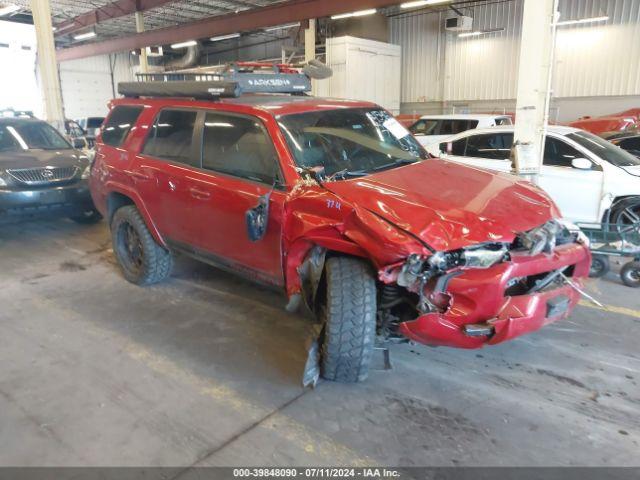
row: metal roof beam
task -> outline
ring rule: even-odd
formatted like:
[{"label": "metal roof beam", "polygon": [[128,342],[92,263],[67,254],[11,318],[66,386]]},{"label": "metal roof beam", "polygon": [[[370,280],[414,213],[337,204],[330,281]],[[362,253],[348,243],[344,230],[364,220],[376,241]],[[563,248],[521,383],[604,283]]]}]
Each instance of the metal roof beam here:
[{"label": "metal roof beam", "polygon": [[233,13],[210,17],[190,23],[150,31],[100,42],[90,43],[57,51],[58,61],[63,61],[99,55],[144,48],[148,46],[162,45],[226,34],[254,30],[259,28],[316,18],[366,9],[383,7],[398,3],[398,0],[342,0],[338,2],[323,0],[290,0],[282,3]]},{"label": "metal roof beam", "polygon": [[137,11],[143,11],[148,10],[162,6],[176,0],[117,0],[113,2],[84,13],[55,25],[56,29],[55,34],[60,35],[66,34],[92,26],[104,21],[133,14]]}]

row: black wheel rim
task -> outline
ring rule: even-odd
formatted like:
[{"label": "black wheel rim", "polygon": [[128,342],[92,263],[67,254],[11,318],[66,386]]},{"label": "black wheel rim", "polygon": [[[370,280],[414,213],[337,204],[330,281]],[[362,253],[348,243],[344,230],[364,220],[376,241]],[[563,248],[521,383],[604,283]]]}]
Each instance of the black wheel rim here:
[{"label": "black wheel rim", "polygon": [[640,227],[640,204],[636,203],[630,205],[619,212],[617,216],[616,221],[617,226],[620,233],[625,233],[630,232],[636,230]]},{"label": "black wheel rim", "polygon": [[133,273],[139,273],[143,267],[144,259],[144,252],[140,236],[134,226],[127,222],[123,222],[120,226],[118,233],[118,242],[119,252],[124,264],[125,268]]}]

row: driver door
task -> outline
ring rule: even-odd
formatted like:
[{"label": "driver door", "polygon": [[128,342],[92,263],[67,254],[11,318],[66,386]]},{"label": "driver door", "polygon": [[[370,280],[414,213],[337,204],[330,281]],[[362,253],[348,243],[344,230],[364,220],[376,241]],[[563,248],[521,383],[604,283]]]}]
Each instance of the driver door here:
[{"label": "driver door", "polygon": [[[259,119],[249,116],[220,112],[207,112],[200,127],[202,132],[202,168],[193,172],[185,179],[190,207],[184,214],[189,216],[189,222],[197,233],[190,240],[191,247],[198,256],[213,263],[229,267],[262,282],[279,286],[284,284],[281,249],[283,209],[286,192],[274,186],[281,177],[276,150],[265,128]],[[247,212],[255,208],[268,194],[268,213],[266,229],[261,239],[253,241],[248,237]]]},{"label": "driver door", "polygon": [[601,167],[593,162],[590,170],[577,169],[572,166],[572,160],[576,158],[587,158],[586,154],[578,150],[561,138],[548,135],[545,142],[544,158],[540,176],[540,185],[552,198],[556,203],[565,217],[573,222],[599,222],[599,210],[604,179]]}]

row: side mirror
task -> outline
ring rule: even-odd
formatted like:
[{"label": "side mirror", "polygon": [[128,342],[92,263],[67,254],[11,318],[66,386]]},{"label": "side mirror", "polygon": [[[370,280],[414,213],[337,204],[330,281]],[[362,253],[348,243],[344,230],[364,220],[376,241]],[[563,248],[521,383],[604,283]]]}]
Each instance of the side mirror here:
[{"label": "side mirror", "polygon": [[593,165],[592,162],[585,158],[574,158],[571,163],[573,168],[574,168],[582,170],[591,170]]},{"label": "side mirror", "polygon": [[85,148],[86,144],[84,139],[80,137],[76,138],[73,138],[72,140],[72,144],[75,150],[76,149],[81,149]]}]

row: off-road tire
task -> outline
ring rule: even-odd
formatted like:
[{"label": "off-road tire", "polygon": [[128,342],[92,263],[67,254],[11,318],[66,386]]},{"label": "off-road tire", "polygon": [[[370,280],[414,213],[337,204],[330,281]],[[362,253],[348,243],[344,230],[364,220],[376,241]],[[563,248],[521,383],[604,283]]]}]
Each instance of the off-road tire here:
[{"label": "off-road tire", "polygon": [[361,260],[348,257],[332,257],[327,260],[325,266],[325,286],[326,300],[321,307],[321,316],[324,323],[324,331],[321,356],[322,360],[322,375],[324,379],[342,382],[359,382],[367,378],[375,341],[376,317],[376,285],[370,266]]},{"label": "off-road tire", "polygon": [[600,278],[606,275],[610,270],[610,262],[607,256],[598,254],[594,254],[592,257],[592,261],[589,272],[589,278]]},{"label": "off-road tire", "polygon": [[[162,281],[170,275],[173,265],[173,259],[172,254],[157,243],[149,231],[142,217],[136,207],[131,204],[120,208],[114,213],[111,223],[111,231],[113,250],[123,273],[126,279],[132,283],[139,285],[148,285]],[[126,246],[123,242],[124,229],[130,226],[138,236],[141,249],[141,264],[138,269],[132,266],[126,250]]]},{"label": "off-road tire", "polygon": [[86,211],[79,215],[75,215],[70,217],[69,218],[73,221],[80,224],[94,224],[98,222],[103,218],[101,214],[95,209],[91,209]]},{"label": "off-road tire", "polygon": [[625,264],[621,270],[620,276],[624,284],[630,287],[635,288],[640,288],[640,262],[636,261],[632,261]]}]

